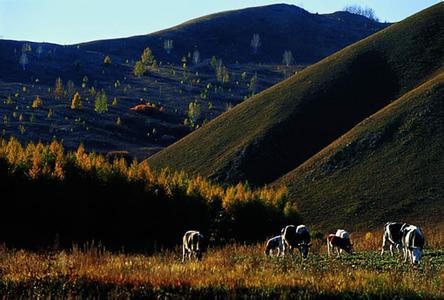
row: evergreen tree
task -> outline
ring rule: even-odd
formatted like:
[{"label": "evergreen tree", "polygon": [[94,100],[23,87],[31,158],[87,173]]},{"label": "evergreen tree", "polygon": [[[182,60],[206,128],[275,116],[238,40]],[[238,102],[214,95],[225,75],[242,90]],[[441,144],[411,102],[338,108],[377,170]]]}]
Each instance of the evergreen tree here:
[{"label": "evergreen tree", "polygon": [[94,105],[95,107],[95,111],[101,114],[102,113],[106,112],[108,109],[107,96],[105,92],[103,90],[97,94],[96,97]]},{"label": "evergreen tree", "polygon": [[141,56],[141,59],[138,61],[136,63],[133,70],[134,75],[139,77],[145,74],[148,70],[150,67],[153,71],[157,69],[157,62],[150,48],[146,47],[148,48],[145,48]]},{"label": "evergreen tree", "polygon": [[151,65],[155,59],[153,54],[152,53],[151,49],[148,47],[146,48],[145,48],[141,56],[141,62],[145,65]]},{"label": "evergreen tree", "polygon": [[192,102],[190,102],[188,108],[188,118],[190,123],[192,127],[195,127],[201,116],[201,105],[196,101]]},{"label": "evergreen tree", "polygon": [[146,66],[140,61],[137,61],[134,67],[133,73],[135,74],[133,75],[140,77],[145,74],[146,70]]}]

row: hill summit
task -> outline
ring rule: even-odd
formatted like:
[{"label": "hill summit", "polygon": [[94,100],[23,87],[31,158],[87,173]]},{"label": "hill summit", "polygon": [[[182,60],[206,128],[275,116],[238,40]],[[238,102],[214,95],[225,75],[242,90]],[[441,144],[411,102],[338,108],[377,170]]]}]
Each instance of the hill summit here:
[{"label": "hill summit", "polygon": [[440,3],[387,28],[330,56],[287,80],[276,85],[251,98],[169,147],[149,158],[149,163],[156,168],[167,166],[174,169],[182,169],[190,173],[205,175],[222,182],[231,182],[246,181],[258,185],[270,183],[304,163],[308,159],[363,120],[436,75],[444,64],[444,4]]}]

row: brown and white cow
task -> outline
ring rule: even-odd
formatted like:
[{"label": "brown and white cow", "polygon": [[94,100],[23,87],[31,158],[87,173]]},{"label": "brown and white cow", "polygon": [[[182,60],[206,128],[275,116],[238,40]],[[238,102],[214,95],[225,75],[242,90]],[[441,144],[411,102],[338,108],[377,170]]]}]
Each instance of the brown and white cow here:
[{"label": "brown and white cow", "polygon": [[348,253],[352,253],[352,250],[353,246],[350,241],[349,234],[344,230],[342,230],[342,232],[341,236],[339,236],[335,234],[330,234],[327,238],[327,242],[328,256],[330,256],[334,251],[336,249],[338,257],[342,251],[346,251]]},{"label": "brown and white cow", "polygon": [[187,256],[189,260],[193,257],[199,260],[201,259],[203,254],[206,250],[206,242],[204,236],[198,231],[194,230],[190,230],[185,233],[183,237],[183,243],[182,247],[183,253],[182,262],[184,262]]},{"label": "brown and white cow", "polygon": [[420,227],[412,225],[407,225],[402,230],[403,235],[402,240],[404,252],[404,260],[410,259],[412,264],[419,264],[422,254],[425,242],[425,237]]},{"label": "brown and white cow", "polygon": [[311,246],[311,241],[310,234],[308,228],[304,225],[300,225],[296,227],[295,225],[288,225],[281,230],[281,233],[283,241],[283,255],[285,255],[285,251],[287,250],[291,252],[293,248],[297,248],[300,252],[302,257],[305,258],[308,256],[309,250]]}]

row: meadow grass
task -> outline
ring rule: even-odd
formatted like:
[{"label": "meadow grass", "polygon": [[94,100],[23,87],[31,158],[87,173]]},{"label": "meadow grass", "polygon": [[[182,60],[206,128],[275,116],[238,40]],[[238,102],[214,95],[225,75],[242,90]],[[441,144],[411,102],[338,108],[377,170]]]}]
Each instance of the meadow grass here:
[{"label": "meadow grass", "polygon": [[[419,266],[413,266],[403,262],[401,255],[380,257],[378,248],[380,238],[379,233],[365,233],[362,238],[355,242],[356,250],[355,255],[327,256],[323,240],[315,240],[309,258],[303,261],[298,255],[283,257],[264,257],[262,244],[250,245],[231,244],[221,247],[209,249],[202,261],[181,262],[180,249],[165,250],[152,255],[121,253],[112,253],[99,246],[75,247],[68,251],[49,251],[33,252],[3,248],[0,252],[0,293],[12,297],[69,297],[74,298],[97,297],[114,297],[207,298],[221,297],[236,298],[240,297],[253,298],[397,298],[444,298],[444,248],[432,239]],[[436,233],[436,238],[440,241],[441,235]]]}]

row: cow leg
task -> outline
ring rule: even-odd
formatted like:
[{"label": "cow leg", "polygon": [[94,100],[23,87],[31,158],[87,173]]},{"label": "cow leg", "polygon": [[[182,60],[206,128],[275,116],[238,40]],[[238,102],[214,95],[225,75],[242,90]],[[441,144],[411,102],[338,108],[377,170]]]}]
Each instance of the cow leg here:
[{"label": "cow leg", "polygon": [[[334,247],[336,248],[337,256],[340,257],[340,251],[338,247]],[[341,250],[342,250],[342,249],[341,248]]]},{"label": "cow leg", "polygon": [[283,241],[282,248],[282,256],[285,256],[285,252],[289,250],[288,247],[289,249],[289,244],[285,241]]},{"label": "cow leg", "polygon": [[391,256],[394,256],[393,248],[393,244],[391,242],[389,247],[390,249]]},{"label": "cow leg", "polygon": [[182,253],[183,254],[182,258],[182,262],[185,262],[185,258],[186,252],[185,245],[183,245],[182,250],[183,250]]},{"label": "cow leg", "polygon": [[386,244],[386,233],[384,232],[382,244],[381,251],[381,256],[383,255]]},{"label": "cow leg", "polygon": [[331,246],[328,240],[327,241],[327,247],[328,253],[328,257],[330,257],[331,253]]}]

